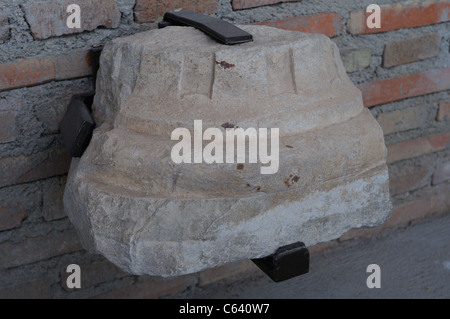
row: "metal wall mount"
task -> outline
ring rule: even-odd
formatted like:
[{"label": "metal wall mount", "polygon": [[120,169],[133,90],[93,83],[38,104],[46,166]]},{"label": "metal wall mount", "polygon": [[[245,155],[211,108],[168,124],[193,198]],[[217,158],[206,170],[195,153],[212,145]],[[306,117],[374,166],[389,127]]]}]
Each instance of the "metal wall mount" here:
[{"label": "metal wall mount", "polygon": [[235,45],[253,41],[253,37],[251,34],[232,24],[223,20],[188,10],[181,10],[183,11],[170,12],[164,13],[163,21],[158,24],[159,29],[169,26],[191,26],[203,32],[217,42],[226,45]]},{"label": "metal wall mount", "polygon": [[91,61],[94,86],[94,91],[88,92],[72,96],[66,111],[61,122],[60,123],[59,128],[67,153],[73,157],[81,157],[89,144],[95,127],[95,122],[92,113],[92,106],[95,93],[96,79],[100,63],[100,58],[103,47],[95,47],[90,50],[89,56]]},{"label": "metal wall mount", "polygon": [[298,276],[303,275],[309,272],[309,265],[310,257],[309,252],[304,243],[299,242],[279,248],[273,255],[258,259],[252,259],[253,262],[268,276],[275,282],[280,282],[288,280]]},{"label": "metal wall mount", "polygon": [[60,131],[64,144],[69,155],[73,157],[81,157],[90,142],[95,126],[95,122],[91,113],[91,108],[95,92],[89,92],[89,93],[74,95],[69,104],[66,112],[59,126]]}]

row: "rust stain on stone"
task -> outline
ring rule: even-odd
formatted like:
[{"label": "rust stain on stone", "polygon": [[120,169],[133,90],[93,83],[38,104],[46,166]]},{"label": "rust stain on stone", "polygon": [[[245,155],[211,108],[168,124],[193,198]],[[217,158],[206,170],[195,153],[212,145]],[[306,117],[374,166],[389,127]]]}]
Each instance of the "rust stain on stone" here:
[{"label": "rust stain on stone", "polygon": [[224,69],[229,69],[235,67],[235,65],[227,62],[225,61],[216,61],[216,64],[221,66]]},{"label": "rust stain on stone", "polygon": [[285,180],[284,181],[284,182],[288,188],[292,186],[300,180],[300,177],[292,175],[291,175]]},{"label": "rust stain on stone", "polygon": [[94,57],[92,51],[91,51],[87,52],[87,53],[85,57],[85,61],[88,67],[92,68],[92,67],[94,63]]}]

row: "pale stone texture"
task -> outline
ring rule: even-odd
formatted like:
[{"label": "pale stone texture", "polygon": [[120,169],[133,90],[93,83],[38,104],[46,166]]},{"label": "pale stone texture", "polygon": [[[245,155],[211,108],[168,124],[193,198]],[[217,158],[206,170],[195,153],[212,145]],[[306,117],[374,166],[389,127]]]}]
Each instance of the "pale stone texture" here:
[{"label": "pale stone texture", "polygon": [[[78,33],[85,31],[91,31],[101,26],[108,28],[117,28],[119,24],[121,15],[115,0],[50,0],[48,1],[31,1],[23,6],[25,17],[30,27],[33,37],[37,39],[42,39],[69,34]],[[81,28],[67,28],[67,18],[72,14],[67,12],[67,7],[71,4],[76,4],[80,6],[81,12]]]},{"label": "pale stone texture", "polygon": [[[311,245],[337,238],[351,228],[380,225],[389,216],[391,209],[385,145],[381,128],[363,104],[360,92],[348,79],[336,45],[325,36],[286,31],[264,26],[241,26],[254,35],[254,42],[236,46],[222,46],[193,28],[173,27],[146,32],[115,40],[107,44],[102,54],[93,109],[98,125],[90,144],[82,159],[73,159],[64,198],[65,210],[78,231],[84,247],[93,252],[99,252],[128,273],[172,276],[191,273],[230,262],[270,255],[279,247],[298,241]],[[170,156],[172,147],[178,142],[169,140],[174,128],[184,127],[193,132],[194,120],[203,120],[203,129],[229,123],[245,128],[280,128],[280,171],[273,175],[260,175],[261,164],[246,164],[238,168],[236,164],[174,164]]]},{"label": "pale stone texture", "polygon": [[353,72],[362,70],[370,66],[371,58],[371,50],[367,48],[361,49],[345,51],[341,53],[342,60],[345,68],[347,72]]},{"label": "pale stone texture", "polygon": [[436,185],[444,182],[445,181],[450,179],[450,161],[448,162],[442,163],[437,166],[433,177],[433,185]]}]

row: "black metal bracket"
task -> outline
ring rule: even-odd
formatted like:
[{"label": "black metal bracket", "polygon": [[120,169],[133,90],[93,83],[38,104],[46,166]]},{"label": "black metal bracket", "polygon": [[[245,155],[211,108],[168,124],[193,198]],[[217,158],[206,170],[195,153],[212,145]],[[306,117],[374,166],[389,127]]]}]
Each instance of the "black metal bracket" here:
[{"label": "black metal bracket", "polygon": [[89,144],[95,127],[95,122],[92,116],[92,106],[95,93],[96,79],[100,63],[100,57],[103,47],[95,47],[89,52],[89,56],[92,68],[92,73],[94,80],[94,91],[81,94],[74,95],[71,99],[59,127],[63,142],[69,155],[73,157],[81,157]]},{"label": "black metal bracket", "polygon": [[240,44],[253,41],[253,36],[249,33],[241,29],[230,23],[223,20],[206,15],[200,14],[196,12],[188,10],[165,13],[163,21],[158,24],[159,29],[173,25],[195,27],[209,36],[218,42],[227,45],[231,45]]},{"label": "black metal bracket", "polygon": [[95,122],[91,114],[91,107],[95,93],[93,92],[84,94],[74,95],[69,104],[66,112],[60,124],[60,130],[64,144],[69,155],[73,157],[81,157],[89,144],[95,127]]},{"label": "black metal bracket", "polygon": [[275,282],[280,282],[305,274],[309,272],[309,265],[310,257],[309,252],[304,243],[299,242],[279,248],[274,254],[260,259],[252,259],[253,262],[268,276]]}]

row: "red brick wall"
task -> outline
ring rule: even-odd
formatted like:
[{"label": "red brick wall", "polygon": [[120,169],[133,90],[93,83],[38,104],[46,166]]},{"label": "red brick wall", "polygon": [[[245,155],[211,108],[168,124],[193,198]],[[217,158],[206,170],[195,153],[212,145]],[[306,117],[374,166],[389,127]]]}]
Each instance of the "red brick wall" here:
[{"label": "red brick wall", "polygon": [[[182,7],[204,13],[215,14],[238,23],[262,24],[290,30],[325,34],[333,39],[339,46],[350,77],[362,92],[364,102],[378,120],[386,135],[394,212],[387,224],[375,229],[351,230],[341,240],[371,235],[377,232],[406,225],[415,220],[450,211],[450,106],[449,1],[406,2],[382,0],[382,29],[367,29],[365,7],[370,3],[344,0],[320,4],[313,0],[231,0],[221,7],[218,0],[169,0],[165,1],[137,0],[135,6],[112,0],[78,1],[89,18],[81,30],[67,31],[63,26],[66,14],[60,10],[71,1],[51,0],[36,9],[31,1],[19,1],[5,5],[0,12],[0,73],[0,297],[106,297],[133,297],[154,298],[175,293],[246,271],[253,267],[249,262],[238,263],[179,278],[165,279],[131,276],[122,272],[101,257],[88,254],[81,247],[77,235],[63,212],[62,195],[70,160],[63,150],[57,128],[70,96],[93,89],[91,47],[103,44],[111,38],[153,28],[165,10]],[[82,290],[72,291],[65,287],[65,267],[73,262],[79,264],[83,270]]]}]

